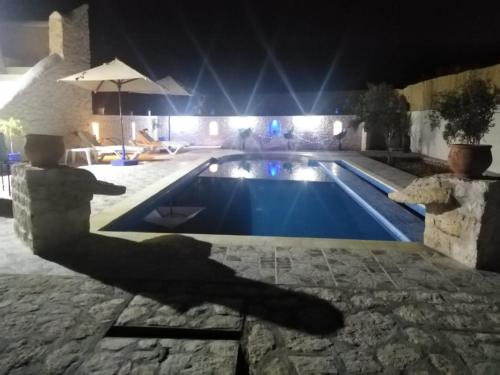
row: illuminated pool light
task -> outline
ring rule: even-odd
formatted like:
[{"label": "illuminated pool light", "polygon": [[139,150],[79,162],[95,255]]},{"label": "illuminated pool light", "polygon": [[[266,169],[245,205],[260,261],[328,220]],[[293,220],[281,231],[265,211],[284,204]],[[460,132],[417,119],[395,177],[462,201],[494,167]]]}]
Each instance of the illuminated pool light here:
[{"label": "illuminated pool light", "polygon": [[310,181],[316,181],[318,178],[316,171],[309,167],[301,167],[294,171],[293,174],[294,179],[301,180],[305,182]]},{"label": "illuminated pool light", "polygon": [[209,171],[213,173],[216,173],[218,170],[218,165],[216,162],[215,164],[211,164],[209,167]]},{"label": "illuminated pool light", "polygon": [[281,168],[281,166],[279,162],[272,162],[272,161],[267,163],[267,171],[268,175],[272,177],[276,177],[279,173]]}]

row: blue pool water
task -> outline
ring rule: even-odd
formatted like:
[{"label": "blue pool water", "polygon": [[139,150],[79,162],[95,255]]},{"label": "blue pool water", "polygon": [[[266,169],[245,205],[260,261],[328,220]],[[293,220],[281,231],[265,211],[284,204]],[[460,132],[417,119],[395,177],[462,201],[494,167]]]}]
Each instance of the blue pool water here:
[{"label": "blue pool water", "polygon": [[[313,163],[304,161],[272,160],[234,160],[210,165],[204,170],[149,200],[109,226],[107,230],[238,235],[306,237],[382,240],[402,239],[397,227],[388,222],[362,198],[363,194],[375,201],[385,200],[389,208],[380,208],[402,222],[409,218],[418,224],[418,220],[382,194],[378,189],[370,189],[368,184],[335,163]],[[359,190],[360,196],[354,191]]]}]

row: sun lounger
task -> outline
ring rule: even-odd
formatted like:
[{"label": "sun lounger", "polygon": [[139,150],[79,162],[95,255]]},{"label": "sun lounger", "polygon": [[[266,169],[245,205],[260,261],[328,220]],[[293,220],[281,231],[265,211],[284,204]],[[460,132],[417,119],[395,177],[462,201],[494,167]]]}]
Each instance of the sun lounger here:
[{"label": "sun lounger", "polygon": [[137,132],[136,141],[130,141],[136,146],[143,147],[149,149],[153,151],[167,151],[169,154],[174,155],[178,153],[181,150],[189,147],[189,143],[185,142],[169,141],[157,141],[152,138],[145,130],[141,130]]},{"label": "sun lounger", "polygon": [[[107,155],[116,155],[121,157],[123,150],[122,145],[115,144],[111,145],[103,145],[98,142],[93,135],[85,131],[76,131],[75,133],[79,138],[83,147],[68,149],[66,152],[66,164],[69,155],[71,152],[73,160],[76,153],[80,152],[85,154],[85,156],[89,165],[91,164],[91,154],[96,159],[100,161]],[[145,151],[144,147],[132,146],[125,145],[125,152],[128,159],[136,159],[139,155]]]}]

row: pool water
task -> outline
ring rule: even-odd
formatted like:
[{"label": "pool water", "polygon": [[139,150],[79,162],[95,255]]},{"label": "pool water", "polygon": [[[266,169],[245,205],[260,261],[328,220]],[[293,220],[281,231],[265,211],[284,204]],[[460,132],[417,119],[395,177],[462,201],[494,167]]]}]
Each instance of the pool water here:
[{"label": "pool water", "polygon": [[238,160],[209,165],[206,169],[175,188],[157,196],[130,212],[106,229],[110,230],[156,232],[266,236],[307,237],[378,240],[394,240],[398,237],[367,210],[357,202],[316,163],[300,161],[274,160]]}]

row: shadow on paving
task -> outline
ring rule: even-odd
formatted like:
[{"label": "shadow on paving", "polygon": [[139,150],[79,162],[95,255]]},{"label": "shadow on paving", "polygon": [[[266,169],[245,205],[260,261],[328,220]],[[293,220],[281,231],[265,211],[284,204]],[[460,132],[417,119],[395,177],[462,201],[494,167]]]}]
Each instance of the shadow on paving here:
[{"label": "shadow on paving", "polygon": [[13,200],[0,198],[0,217],[11,218],[13,218],[12,201]]},{"label": "shadow on paving", "polygon": [[[80,273],[86,274],[107,284],[114,285],[133,294],[155,293],[150,296],[162,304],[169,305],[179,311],[184,311],[204,303],[213,303],[228,307],[244,315],[248,314],[275,324],[308,333],[321,335],[333,333],[344,326],[343,317],[341,312],[325,300],[305,293],[281,288],[277,286],[236,276],[234,270],[209,258],[211,251],[211,244],[180,235],[168,235],[141,242],[137,242],[97,235],[90,235],[77,244],[41,255],[46,259],[62,265]],[[189,306],[185,302],[177,304],[169,287],[175,280],[193,284],[195,296]],[[203,288],[208,285],[217,286],[213,288]]]}]

